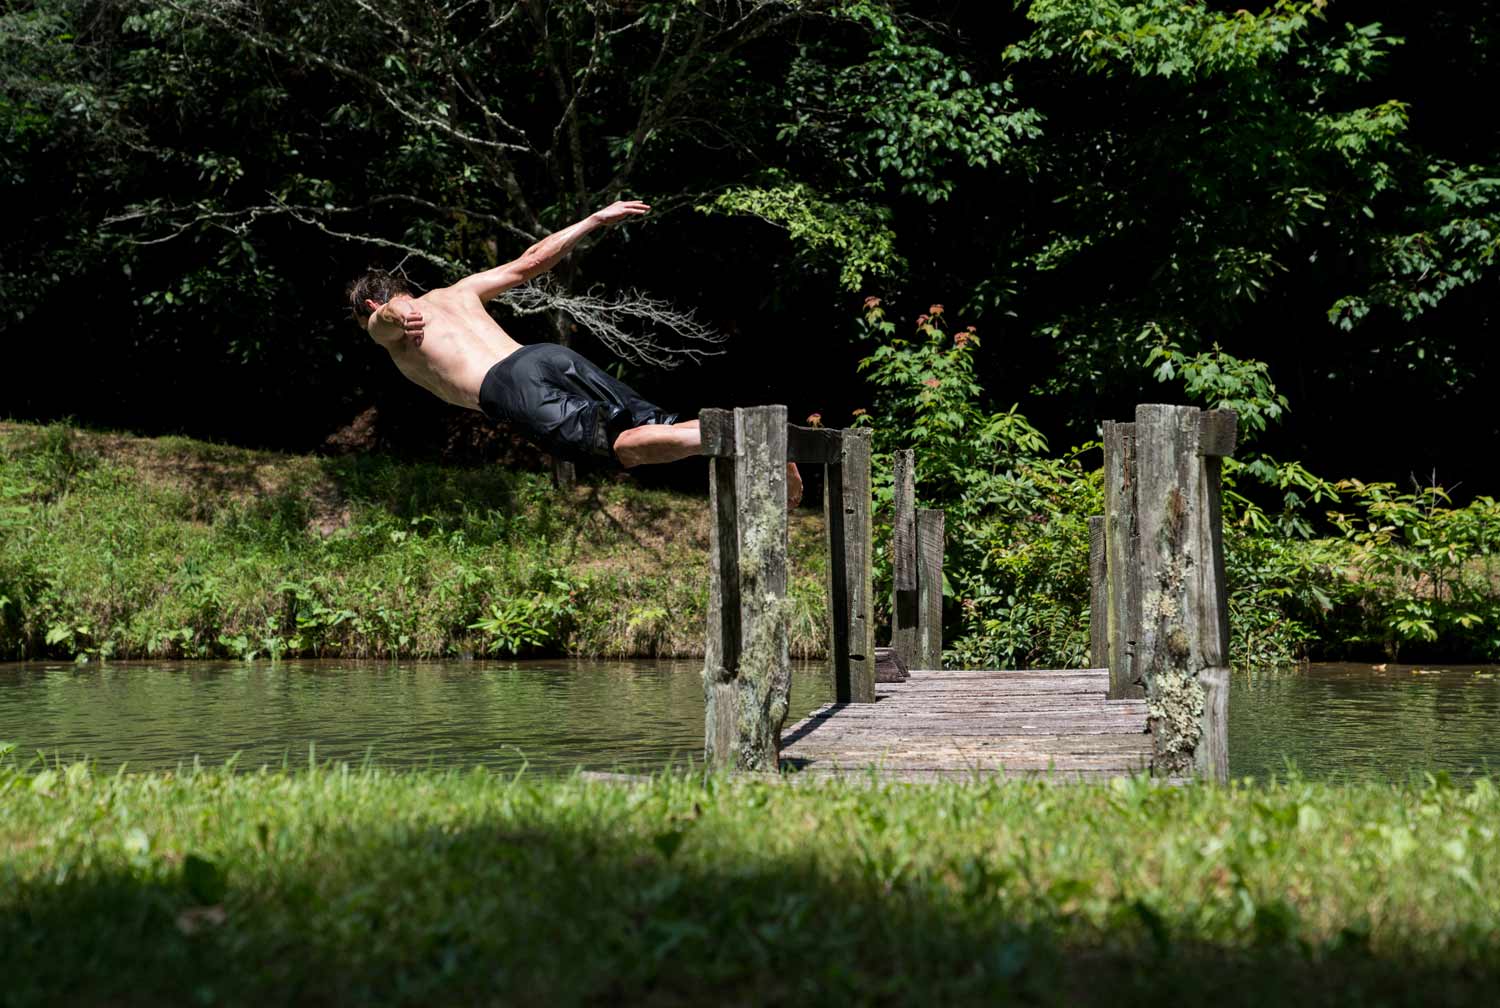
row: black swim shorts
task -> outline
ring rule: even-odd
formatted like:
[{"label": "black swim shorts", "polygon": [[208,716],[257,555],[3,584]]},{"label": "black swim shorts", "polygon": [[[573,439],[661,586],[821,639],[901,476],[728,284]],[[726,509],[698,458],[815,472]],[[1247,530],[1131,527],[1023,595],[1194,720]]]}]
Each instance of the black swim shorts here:
[{"label": "black swim shorts", "polygon": [[487,416],[514,424],[553,456],[574,462],[593,461],[618,466],[612,445],[622,431],[646,424],[671,424],[678,416],[666,413],[575,352],[557,344],[541,343],[521,347],[495,364],[486,375],[480,390],[480,407]]}]

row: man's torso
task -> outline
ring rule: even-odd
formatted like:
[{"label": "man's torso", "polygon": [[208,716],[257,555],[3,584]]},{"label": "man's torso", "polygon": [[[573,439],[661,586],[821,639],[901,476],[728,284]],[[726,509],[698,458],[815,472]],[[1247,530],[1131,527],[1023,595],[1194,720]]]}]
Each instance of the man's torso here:
[{"label": "man's torso", "polygon": [[425,324],[421,346],[415,346],[411,340],[402,340],[387,348],[399,369],[411,380],[449,403],[478,410],[480,388],[488,369],[520,347],[490,316],[477,296],[454,287],[433,290],[413,301],[422,314]]}]

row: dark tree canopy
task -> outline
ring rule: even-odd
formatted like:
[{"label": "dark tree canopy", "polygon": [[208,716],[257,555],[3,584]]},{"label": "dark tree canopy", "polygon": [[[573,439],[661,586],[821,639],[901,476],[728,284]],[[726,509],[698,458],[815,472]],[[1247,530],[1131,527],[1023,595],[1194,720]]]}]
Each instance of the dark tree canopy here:
[{"label": "dark tree canopy", "polygon": [[[346,320],[339,292],[358,269],[399,264],[417,285],[433,285],[513,256],[540,236],[623,194],[654,202],[653,219],[579,250],[542,293],[495,311],[523,339],[569,339],[680,409],[774,399],[838,422],[871,396],[856,377],[858,303],[874,294],[907,321],[937,301],[986,339],[979,378],[997,408],[1018,401],[1058,440],[1088,439],[1096,420],[1163,394],[1145,363],[1153,348],[1223,349],[1264,363],[1292,406],[1267,446],[1361,475],[1402,478],[1409,469],[1494,488],[1455,430],[1493,440],[1500,425],[1489,406],[1500,196],[1496,0],[1423,4],[1279,1],[1262,10],[1177,0],[1031,0],[999,15],[989,3],[912,4],[885,0],[711,0],[705,3],[361,0],[252,4],[234,0],[20,0],[0,13],[0,185],[11,216],[4,243],[5,339],[36,362],[5,371],[4,412],[206,434],[290,447],[311,446],[369,405],[416,432],[444,412],[407,388]],[[667,315],[618,315],[644,295],[729,336],[723,354],[665,372],[657,365],[692,343]]]}]

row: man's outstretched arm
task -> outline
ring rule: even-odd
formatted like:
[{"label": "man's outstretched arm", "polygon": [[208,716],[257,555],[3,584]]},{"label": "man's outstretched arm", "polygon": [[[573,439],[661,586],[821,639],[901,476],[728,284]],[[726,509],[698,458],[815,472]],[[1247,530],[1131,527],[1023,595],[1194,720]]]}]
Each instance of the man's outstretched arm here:
[{"label": "man's outstretched arm", "polygon": [[469,276],[453,286],[474,292],[482,301],[487,301],[504,291],[520,285],[549,270],[568,254],[579,241],[592,231],[645,213],[651,208],[641,201],[619,201],[570,226],[543,238],[516,259],[490,270]]}]

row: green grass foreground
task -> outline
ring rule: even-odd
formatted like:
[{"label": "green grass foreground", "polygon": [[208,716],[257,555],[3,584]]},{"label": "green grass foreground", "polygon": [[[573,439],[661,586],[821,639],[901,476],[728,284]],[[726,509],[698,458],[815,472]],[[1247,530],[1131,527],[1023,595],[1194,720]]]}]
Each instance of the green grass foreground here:
[{"label": "green grass foreground", "polygon": [[[708,585],[707,498],[605,481],[558,492],[541,473],[403,462],[377,455],[326,458],[247,450],[179,438],[142,438],[50,425],[0,424],[0,658],[435,657],[468,655],[701,656]],[[805,507],[790,522],[790,643],[794,657],[817,657],[826,647],[826,549],[821,514]]]},{"label": "green grass foreground", "polygon": [[396,773],[352,767],[102,775],[85,766],[27,767],[0,762],[0,996],[4,1005],[269,1004],[806,1004],[819,1000],[865,1004],[1494,1004],[1500,989],[1500,794],[1493,783],[1327,786],[1295,780],[1262,786],[1172,788],[1126,779],[1109,786],[1058,786],[1036,781],[934,786],[822,784],[667,775],[642,784],[500,777],[485,771]]}]

